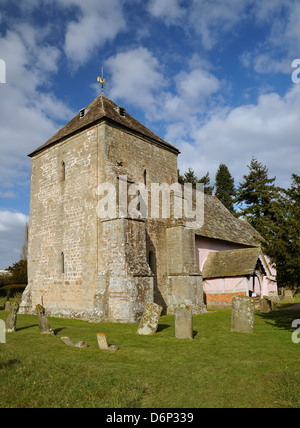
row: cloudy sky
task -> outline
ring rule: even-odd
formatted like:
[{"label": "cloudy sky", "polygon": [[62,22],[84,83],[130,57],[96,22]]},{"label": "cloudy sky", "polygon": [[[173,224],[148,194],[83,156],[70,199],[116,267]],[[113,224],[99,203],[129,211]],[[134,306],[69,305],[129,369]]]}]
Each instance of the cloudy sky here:
[{"label": "cloudy sky", "polygon": [[0,0],[0,61],[0,81],[4,81],[3,60],[5,64],[5,82],[0,84],[0,270],[19,259],[29,213],[30,165],[29,153],[42,144],[99,94],[97,79],[103,65],[106,82],[105,94],[164,139],[180,149],[179,167],[182,173],[192,166],[199,178],[209,171],[212,182],[219,164],[225,162],[238,185],[253,156],[269,168],[270,177],[276,176],[278,185],[289,187],[291,173],[299,173],[300,111],[300,63],[293,61],[300,58],[300,4],[297,0],[23,0]]}]

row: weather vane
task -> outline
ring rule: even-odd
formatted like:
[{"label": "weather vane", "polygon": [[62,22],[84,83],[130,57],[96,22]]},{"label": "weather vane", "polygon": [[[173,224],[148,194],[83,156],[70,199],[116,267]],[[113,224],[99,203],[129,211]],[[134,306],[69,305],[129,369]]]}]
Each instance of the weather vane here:
[{"label": "weather vane", "polygon": [[102,69],[102,77],[98,76],[97,81],[100,82],[101,86],[101,94],[103,94],[104,85],[105,83],[105,79],[103,77],[103,66]]}]

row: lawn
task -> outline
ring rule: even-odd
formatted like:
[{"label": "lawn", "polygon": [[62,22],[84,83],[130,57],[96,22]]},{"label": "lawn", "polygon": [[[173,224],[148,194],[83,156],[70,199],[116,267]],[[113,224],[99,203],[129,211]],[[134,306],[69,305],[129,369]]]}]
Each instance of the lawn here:
[{"label": "lawn", "polygon": [[[300,407],[300,363],[299,356],[300,344],[293,343],[291,339],[293,319],[300,319],[300,311],[273,312],[265,315],[256,313],[254,334],[230,333],[231,310],[221,310],[194,317],[194,340],[179,340],[174,337],[174,316],[161,316],[158,332],[153,336],[140,336],[136,334],[137,326],[132,324],[93,323],[55,318],[49,318],[52,329],[56,332],[55,336],[44,336],[40,334],[36,315],[18,315],[16,332],[7,334],[7,344],[0,344],[0,407],[40,408],[45,407],[74,408],[81,407],[116,408],[209,408],[224,407],[231,408],[246,407],[250,408],[269,407]],[[116,353],[98,350],[96,334],[101,332],[106,333],[110,344],[118,345],[119,349]],[[68,336],[75,342],[82,340],[89,344],[88,348],[70,348],[61,341],[61,336]],[[6,320],[8,313],[0,310],[0,319]]]}]

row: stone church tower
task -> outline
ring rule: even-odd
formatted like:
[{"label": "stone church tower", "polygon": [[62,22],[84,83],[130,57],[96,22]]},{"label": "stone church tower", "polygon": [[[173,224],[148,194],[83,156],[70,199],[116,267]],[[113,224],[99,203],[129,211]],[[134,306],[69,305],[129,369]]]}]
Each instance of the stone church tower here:
[{"label": "stone church tower", "polygon": [[118,106],[102,94],[43,145],[29,155],[32,161],[28,261],[28,282],[20,309],[20,313],[34,313],[36,304],[42,304],[46,309],[48,315],[97,321],[136,322],[140,319],[145,304],[154,302],[163,306],[165,313],[171,313],[179,303],[189,304],[195,313],[201,313],[205,308],[203,304],[202,277],[196,263],[194,231],[170,219],[132,218],[127,215],[104,219],[98,216],[97,207],[101,197],[97,190],[100,183],[109,183],[119,190],[121,177],[127,176],[127,183],[144,183],[147,187],[152,183],[177,183],[177,157],[180,151],[161,139]]}]

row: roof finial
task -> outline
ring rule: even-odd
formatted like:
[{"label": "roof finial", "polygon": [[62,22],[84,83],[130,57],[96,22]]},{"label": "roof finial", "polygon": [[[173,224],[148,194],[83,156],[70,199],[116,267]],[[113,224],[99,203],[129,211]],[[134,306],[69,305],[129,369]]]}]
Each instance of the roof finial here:
[{"label": "roof finial", "polygon": [[98,76],[97,81],[101,83],[101,96],[103,93],[104,86],[105,82],[105,79],[103,77],[103,66],[102,68],[102,77]]}]

